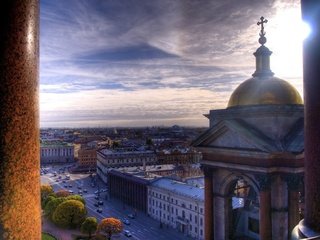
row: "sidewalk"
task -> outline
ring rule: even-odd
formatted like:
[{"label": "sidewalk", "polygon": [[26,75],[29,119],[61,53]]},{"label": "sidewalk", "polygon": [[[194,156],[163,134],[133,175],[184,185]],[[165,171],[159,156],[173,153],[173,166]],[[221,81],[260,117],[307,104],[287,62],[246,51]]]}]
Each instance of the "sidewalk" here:
[{"label": "sidewalk", "polygon": [[73,237],[71,236],[81,234],[79,230],[75,229],[69,230],[71,229],[64,229],[56,227],[55,225],[43,216],[42,219],[42,232],[48,233],[54,236],[59,240],[73,240]]}]

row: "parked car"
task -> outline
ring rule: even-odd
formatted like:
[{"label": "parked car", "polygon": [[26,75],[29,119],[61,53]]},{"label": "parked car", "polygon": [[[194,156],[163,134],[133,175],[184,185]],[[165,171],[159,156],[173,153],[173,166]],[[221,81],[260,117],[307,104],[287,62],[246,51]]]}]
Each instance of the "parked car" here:
[{"label": "parked car", "polygon": [[94,204],[95,207],[99,207],[99,205],[97,202],[95,203]]},{"label": "parked car", "polygon": [[124,233],[125,236],[130,237],[132,236],[131,232],[129,230],[125,230]]},{"label": "parked car", "polygon": [[69,190],[69,193],[72,194],[74,193],[73,190]]},{"label": "parked car", "polygon": [[99,196],[97,195],[95,195],[95,199],[98,200],[99,198]]},{"label": "parked car", "polygon": [[87,189],[83,189],[83,192],[86,193],[89,191]]},{"label": "parked car", "polygon": [[99,200],[101,201],[98,201],[99,206],[100,205],[103,205],[103,201]]},{"label": "parked car", "polygon": [[128,213],[128,217],[132,219],[136,218],[135,217],[131,212],[129,215]]},{"label": "parked car", "polygon": [[98,208],[97,211],[98,213],[102,213],[103,209],[102,211],[102,208]]},{"label": "parked car", "polygon": [[123,221],[122,222],[127,225],[130,225],[130,221],[127,219],[123,219]]}]

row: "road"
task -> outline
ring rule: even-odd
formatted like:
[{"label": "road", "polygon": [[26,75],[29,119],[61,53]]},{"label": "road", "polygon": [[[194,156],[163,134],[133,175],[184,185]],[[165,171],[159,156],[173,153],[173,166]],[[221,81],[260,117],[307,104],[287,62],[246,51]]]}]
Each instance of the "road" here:
[{"label": "road", "polygon": [[[83,196],[86,202],[88,212],[88,216],[93,216],[97,218],[98,222],[102,219],[108,217],[114,217],[122,220],[127,218],[130,222],[130,225],[123,224],[125,230],[129,230],[132,234],[131,239],[142,240],[173,240],[192,239],[186,236],[174,229],[165,227],[161,228],[159,222],[149,217],[144,213],[140,211],[136,211],[136,219],[129,219],[128,214],[135,212],[132,208],[115,199],[106,198],[107,192],[100,193],[99,199],[95,199],[96,194],[94,193],[99,189],[107,189],[104,183],[95,177],[91,177],[90,174],[74,174],[67,172],[67,167],[63,174],[58,171],[62,166],[46,166],[41,169],[47,169],[48,173],[41,175],[41,184],[51,184],[55,191],[63,189],[68,190],[72,190],[76,195],[79,191],[78,187],[81,187],[81,190],[87,189],[87,193],[83,193]],[[102,209],[102,213],[97,213],[97,207],[93,205],[99,200],[103,201]],[[113,239],[129,239],[123,233],[118,236],[113,237]],[[70,175],[70,180],[65,180],[66,182],[62,182],[66,175]],[[95,181],[97,186],[93,187],[91,185]],[[57,171],[57,175],[55,178],[52,174]],[[60,175],[62,179],[58,179]],[[73,185],[70,189],[69,185]]]}]

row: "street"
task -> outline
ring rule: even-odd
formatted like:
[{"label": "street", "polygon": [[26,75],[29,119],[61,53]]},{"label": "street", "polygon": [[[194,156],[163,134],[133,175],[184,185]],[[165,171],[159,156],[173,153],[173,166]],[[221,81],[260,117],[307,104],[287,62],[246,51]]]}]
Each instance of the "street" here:
[{"label": "street", "polygon": [[[160,222],[149,217],[144,213],[134,209],[129,206],[125,205],[117,199],[110,199],[110,196],[106,200],[107,191],[100,193],[99,199],[95,199],[97,190],[106,190],[107,186],[101,181],[97,179],[94,175],[91,177],[89,173],[83,174],[84,173],[75,174],[69,173],[67,169],[58,171],[66,165],[46,166],[41,167],[42,171],[47,171],[47,173],[43,173],[41,177],[41,184],[48,184],[52,185],[55,192],[62,189],[71,190],[76,194],[81,190],[85,199],[88,212],[88,216],[95,216],[99,223],[102,218],[113,217],[123,220],[128,218],[130,225],[123,224],[123,230],[129,230],[133,237],[126,237],[123,232],[117,236],[114,236],[113,239],[128,239],[128,238],[140,240],[168,240],[189,239],[191,238],[186,236],[174,229],[164,226],[160,228]],[[136,217],[132,219],[127,216],[131,213],[136,213]],[[103,205],[95,206],[99,201],[103,201]],[[102,213],[97,212],[97,208],[102,208]],[[68,174],[70,176],[70,180],[64,180]],[[87,194],[83,192],[87,190]],[[93,182],[95,186],[92,187]]]}]

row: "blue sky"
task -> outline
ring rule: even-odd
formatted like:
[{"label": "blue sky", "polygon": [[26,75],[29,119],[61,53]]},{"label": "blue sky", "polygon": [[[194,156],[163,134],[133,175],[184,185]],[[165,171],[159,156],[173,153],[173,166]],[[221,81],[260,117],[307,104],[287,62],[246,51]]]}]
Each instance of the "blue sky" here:
[{"label": "blue sky", "polygon": [[259,46],[258,41],[259,28],[256,23],[263,14],[269,21],[265,28],[268,40],[267,45],[274,53],[271,59],[271,66],[276,75],[287,80],[302,93],[301,48],[301,35],[297,28],[300,10],[299,0],[270,0],[266,1],[256,0],[134,0],[41,0],[40,21],[40,127],[94,127],[174,125],[207,126],[209,121],[202,115],[213,109],[225,108],[232,91],[243,81],[249,78],[255,69],[255,60],[252,54]]}]

